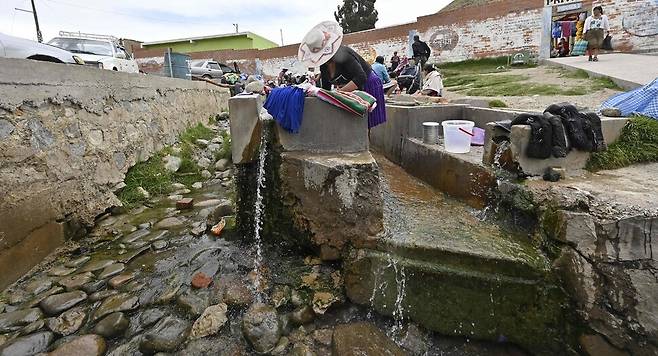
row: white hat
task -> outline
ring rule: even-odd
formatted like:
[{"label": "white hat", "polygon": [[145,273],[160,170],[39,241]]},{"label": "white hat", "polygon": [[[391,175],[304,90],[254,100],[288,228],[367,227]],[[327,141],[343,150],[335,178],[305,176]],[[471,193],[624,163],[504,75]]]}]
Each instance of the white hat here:
[{"label": "white hat", "polygon": [[322,65],[331,59],[338,50],[342,42],[343,36],[343,31],[339,24],[333,21],[324,21],[314,27],[306,35],[300,45],[298,52],[298,59],[307,67],[317,67]]}]

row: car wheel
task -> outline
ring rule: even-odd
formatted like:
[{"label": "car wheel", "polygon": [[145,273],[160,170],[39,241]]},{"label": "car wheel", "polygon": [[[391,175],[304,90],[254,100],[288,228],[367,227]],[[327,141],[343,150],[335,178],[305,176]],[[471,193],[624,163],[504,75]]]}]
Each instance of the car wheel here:
[{"label": "car wheel", "polygon": [[205,74],[207,75],[203,75],[202,78],[209,80],[212,79],[212,76]]},{"label": "car wheel", "polygon": [[113,71],[117,71],[119,70],[115,67],[114,66]]}]

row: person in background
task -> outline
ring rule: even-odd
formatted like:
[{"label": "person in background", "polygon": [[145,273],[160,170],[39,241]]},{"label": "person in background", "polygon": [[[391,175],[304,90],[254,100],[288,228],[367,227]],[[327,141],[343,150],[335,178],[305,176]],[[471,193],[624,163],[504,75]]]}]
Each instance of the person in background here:
[{"label": "person in background", "polygon": [[426,96],[441,97],[442,95],[443,84],[441,76],[439,72],[435,68],[433,64],[426,64],[423,68],[425,78],[422,89],[414,95],[419,96],[423,95]]},{"label": "person in background", "polygon": [[315,72],[315,68],[311,67],[307,70],[306,77],[307,82],[315,86],[318,80],[318,73]]},{"label": "person in background", "polygon": [[242,74],[241,73],[239,69],[237,62],[234,61],[233,64],[234,68],[234,72],[238,74]]},{"label": "person in background", "polygon": [[288,68],[282,68],[282,69],[278,76],[278,86],[285,85],[288,83]]},{"label": "person in background", "polygon": [[382,82],[385,93],[389,94],[395,90],[397,86],[397,82],[395,80],[391,80],[387,69],[384,63],[385,61],[384,56],[378,56],[372,66],[372,70],[375,72]]},{"label": "person in background", "polygon": [[396,50],[390,60],[391,64],[390,71],[395,71],[397,68],[400,62],[400,59]]},{"label": "person in background", "polygon": [[562,37],[559,42],[557,48],[559,57],[565,57],[569,55],[570,51],[569,42],[565,39],[567,38]]},{"label": "person in background", "polygon": [[589,61],[598,61],[598,55],[599,51],[602,46],[605,35],[609,32],[609,22],[607,16],[603,15],[603,10],[601,6],[596,6],[593,10],[593,15],[587,18],[584,25],[584,38],[588,41]]},{"label": "person in background", "polygon": [[339,24],[333,21],[324,21],[313,28],[304,38],[299,47],[298,54],[298,59],[308,67],[320,67],[321,79],[321,88],[331,90],[332,86],[341,91],[351,92],[357,90],[362,90],[373,96],[377,101],[377,106],[368,115],[368,127],[370,128],[386,122],[385,100],[383,86],[380,79],[369,64],[357,53],[349,47],[341,45],[343,37],[343,31]]},{"label": "person in background", "polygon": [[421,41],[418,35],[414,35],[414,43],[412,44],[413,56],[417,63],[421,63],[421,66],[424,66],[431,54],[431,50],[425,42]]}]

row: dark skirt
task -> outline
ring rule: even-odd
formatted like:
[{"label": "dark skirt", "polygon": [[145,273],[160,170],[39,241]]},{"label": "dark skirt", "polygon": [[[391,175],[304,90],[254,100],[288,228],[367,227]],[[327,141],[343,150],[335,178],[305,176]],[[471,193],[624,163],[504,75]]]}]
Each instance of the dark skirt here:
[{"label": "dark skirt", "polygon": [[601,49],[602,45],[603,45],[604,35],[604,30],[602,29],[597,28],[595,29],[591,29],[587,31],[585,38],[588,42],[588,49]]},{"label": "dark skirt", "polygon": [[377,101],[377,106],[373,111],[369,113],[368,120],[368,127],[371,128],[383,123],[386,121],[386,116],[385,101],[383,85],[379,77],[372,70],[364,86],[364,91],[368,93],[374,97]]}]

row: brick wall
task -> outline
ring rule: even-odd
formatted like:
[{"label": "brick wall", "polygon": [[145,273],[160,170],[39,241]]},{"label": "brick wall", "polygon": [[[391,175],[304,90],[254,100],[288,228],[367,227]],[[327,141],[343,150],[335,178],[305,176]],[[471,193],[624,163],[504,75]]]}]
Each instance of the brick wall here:
[{"label": "brick wall", "polygon": [[[482,6],[475,6],[436,13],[418,18],[416,22],[346,35],[343,42],[359,52],[363,57],[372,62],[378,54],[389,58],[396,50],[402,55],[409,51],[409,34],[415,31],[429,44],[433,51],[431,61],[435,62],[458,61],[473,58],[504,55],[522,50],[539,51],[541,37],[543,0],[497,0]],[[603,6],[610,20],[613,44],[617,50],[629,52],[634,51],[658,51],[658,0],[600,0],[593,3]],[[305,72],[306,68],[296,60],[298,44],[264,50],[202,52],[192,54],[195,59],[215,59],[231,65],[235,60],[244,72],[252,73],[258,70],[268,77],[277,75],[282,67],[290,68],[294,72]],[[136,55],[142,67],[152,70],[156,61],[152,52],[137,51]],[[583,0],[583,8],[591,8],[593,0]]]}]

